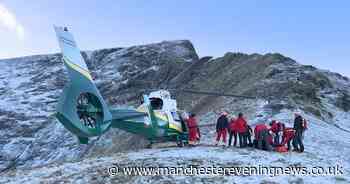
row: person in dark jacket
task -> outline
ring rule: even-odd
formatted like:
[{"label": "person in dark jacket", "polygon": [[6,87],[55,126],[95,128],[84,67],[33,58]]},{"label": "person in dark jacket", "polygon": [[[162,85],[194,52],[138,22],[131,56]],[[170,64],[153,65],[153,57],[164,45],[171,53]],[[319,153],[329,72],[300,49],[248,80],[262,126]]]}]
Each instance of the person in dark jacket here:
[{"label": "person in dark jacket", "polygon": [[304,120],[300,113],[296,112],[295,114],[294,127],[295,133],[294,138],[292,143],[294,148],[294,151],[300,152],[304,152],[303,137],[303,133],[304,129],[303,124]]},{"label": "person in dark jacket", "polygon": [[252,147],[253,145],[251,138],[251,137],[253,133],[252,129],[250,125],[247,125],[247,128],[245,134],[245,138],[244,139],[248,140],[246,141],[247,145],[247,146]]},{"label": "person in dark jacket", "polygon": [[246,147],[247,143],[247,139],[245,138],[247,138],[246,134],[247,128],[247,123],[243,116],[243,113],[239,113],[238,117],[235,123],[236,123],[236,126],[239,137],[239,141],[240,145],[241,148]]},{"label": "person in dark jacket", "polygon": [[227,117],[228,113],[226,112],[222,112],[220,116],[217,121],[216,128],[217,136],[216,141],[216,145],[218,145],[220,141],[221,137],[223,142],[226,146],[226,140],[227,130],[229,125],[229,121]]}]

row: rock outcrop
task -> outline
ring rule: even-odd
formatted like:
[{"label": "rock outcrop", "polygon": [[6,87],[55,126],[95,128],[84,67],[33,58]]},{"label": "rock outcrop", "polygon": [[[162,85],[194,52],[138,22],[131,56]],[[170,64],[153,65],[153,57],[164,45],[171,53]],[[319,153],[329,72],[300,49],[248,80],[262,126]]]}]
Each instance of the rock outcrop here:
[{"label": "rock outcrop", "polygon": [[[178,41],[165,41],[160,43],[124,48],[112,48],[86,52],[82,53],[102,95],[110,105],[129,106],[138,106],[140,94],[144,92],[150,92],[144,89],[187,89],[205,91],[211,91],[256,97],[256,99],[244,99],[225,97],[197,95],[187,93],[171,92],[177,99],[181,109],[196,112],[200,118],[200,124],[212,124],[221,110],[227,110],[233,114],[244,112],[252,125],[260,121],[257,117],[263,117],[264,121],[273,118],[278,118],[291,126],[291,117],[286,116],[286,112],[291,114],[296,109],[300,109],[313,121],[311,127],[334,127],[330,130],[321,128],[320,135],[314,135],[306,140],[310,144],[314,142],[326,144],[325,149],[336,149],[334,144],[339,139],[324,139],[331,134],[348,135],[350,128],[350,82],[349,78],[331,72],[300,64],[292,59],[277,53],[263,55],[259,54],[227,53],[222,57],[217,58],[207,57],[199,58],[191,42],[184,40]],[[75,137],[64,128],[52,115],[55,111],[55,104],[64,86],[67,82],[66,71],[62,63],[60,54],[52,54],[0,60],[0,171],[12,174],[18,171],[49,167],[59,164],[67,165],[76,163],[77,168],[80,163],[84,164],[100,157],[112,158],[116,153],[121,154],[128,151],[136,151],[143,148],[147,141],[137,136],[118,130],[111,130],[103,136],[93,139],[89,145],[79,145]],[[317,152],[314,160],[307,160],[308,163],[326,160],[329,155],[316,151],[317,145],[312,145],[312,151]],[[202,133],[208,141],[214,132],[209,128],[204,128]],[[342,148],[341,152],[335,152],[335,157],[341,157],[350,153],[348,148]],[[345,146],[350,147],[349,142],[339,141]],[[202,162],[210,162],[208,158]]]}]

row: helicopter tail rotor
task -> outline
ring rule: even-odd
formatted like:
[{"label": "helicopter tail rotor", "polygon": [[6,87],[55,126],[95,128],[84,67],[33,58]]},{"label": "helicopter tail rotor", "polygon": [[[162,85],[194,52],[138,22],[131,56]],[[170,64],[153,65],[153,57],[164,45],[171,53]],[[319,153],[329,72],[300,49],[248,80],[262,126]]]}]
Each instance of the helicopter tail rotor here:
[{"label": "helicopter tail rotor", "polygon": [[110,127],[112,116],[107,106],[97,88],[93,82],[92,78],[85,62],[80,53],[80,51],[77,47],[72,34],[68,30],[67,28],[55,27],[55,30],[62,53],[62,59],[68,71],[69,83],[65,86],[58,103],[56,117],[69,131],[78,136],[80,143],[88,143],[88,137],[97,136],[101,135],[104,132]]}]

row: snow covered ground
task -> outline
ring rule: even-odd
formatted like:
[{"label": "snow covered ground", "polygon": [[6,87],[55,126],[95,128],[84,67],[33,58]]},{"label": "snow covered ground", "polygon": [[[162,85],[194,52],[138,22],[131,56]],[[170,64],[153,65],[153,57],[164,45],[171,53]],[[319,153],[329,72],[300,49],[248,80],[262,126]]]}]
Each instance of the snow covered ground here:
[{"label": "snow covered ground", "polygon": [[[111,104],[127,105],[119,102],[132,99],[133,85],[138,80],[143,79],[151,81],[172,79],[178,77],[179,88],[191,88],[201,90],[211,90],[207,86],[227,79],[227,83],[218,83],[217,89],[222,89],[228,84],[250,91],[253,96],[259,94],[259,90],[268,88],[277,90],[265,91],[270,96],[285,94],[291,97],[303,98],[313,97],[312,101],[304,104],[276,99],[270,104],[261,99],[248,100],[225,98],[216,98],[208,104],[197,103],[204,106],[200,115],[201,124],[211,124],[215,122],[218,112],[225,110],[232,112],[244,112],[252,125],[266,120],[277,119],[292,127],[293,112],[287,107],[306,109],[319,110],[321,117],[311,113],[304,113],[305,118],[309,120],[309,129],[305,134],[305,154],[268,152],[252,149],[226,148],[210,146],[200,146],[192,148],[159,147],[152,149],[142,149],[146,141],[117,130],[111,130],[96,141],[92,140],[90,145],[78,145],[75,137],[53,118],[49,115],[55,112],[55,103],[66,81],[65,70],[58,54],[26,57],[0,61],[0,172],[0,183],[153,183],[350,183],[350,113],[346,111],[347,107],[338,104],[341,95],[350,93],[350,80],[337,74],[298,64],[275,54],[259,55],[230,54],[221,62],[215,62],[221,59],[214,59],[207,63],[200,63],[190,70],[186,69],[199,59],[191,43],[187,41],[177,41],[124,48],[104,49],[86,53],[89,66],[96,78],[96,83],[101,92]],[[152,167],[188,167],[192,165],[200,167],[220,166],[224,167],[257,166],[274,166],[279,167],[298,166],[309,167],[320,166],[324,167],[341,166],[344,174],[337,176],[201,176],[194,177],[182,176],[109,176],[106,169],[116,165],[123,167],[137,166]],[[203,145],[214,145],[215,127],[208,126],[201,129]],[[302,85],[289,92],[283,90],[291,85],[298,77]],[[180,75],[183,71],[189,72],[190,76]],[[283,109],[267,108],[269,104]],[[310,93],[301,93],[311,87]],[[195,103],[199,98],[190,96]],[[187,84],[183,83],[195,80],[199,81]],[[179,99],[187,95],[178,95]],[[150,87],[148,83],[142,87]],[[216,70],[222,68],[230,70]],[[260,73],[257,77],[253,73]],[[212,71],[217,74],[210,75]],[[242,68],[248,68],[245,72]]]},{"label": "snow covered ground", "polygon": [[[38,167],[27,170],[16,170],[7,173],[0,178],[0,183],[66,183],[166,183],[313,183],[317,184],[324,183],[350,183],[350,177],[350,139],[349,132],[340,130],[332,125],[307,115],[304,116],[309,120],[309,129],[306,133],[304,141],[306,149],[304,153],[282,153],[261,151],[251,148],[245,148],[243,149],[234,147],[228,148],[209,146],[214,144],[214,132],[211,127],[202,128],[202,132],[206,132],[201,142],[203,146],[179,148],[165,145],[159,145],[158,148],[150,149],[142,149],[137,151],[116,153],[109,156],[97,157],[90,157],[78,162],[55,163],[42,167]],[[108,168],[118,165],[120,168],[131,167],[185,167],[241,167],[245,166],[266,167],[282,167],[295,166],[306,167],[310,169],[313,167],[333,167],[338,165],[343,172],[343,175],[327,176],[282,175],[276,176],[272,175],[234,176],[202,175],[195,177],[187,176],[183,175],[179,176],[130,176],[121,174],[116,176],[109,175]],[[275,119],[290,119],[292,112],[285,110],[273,117]]]}]

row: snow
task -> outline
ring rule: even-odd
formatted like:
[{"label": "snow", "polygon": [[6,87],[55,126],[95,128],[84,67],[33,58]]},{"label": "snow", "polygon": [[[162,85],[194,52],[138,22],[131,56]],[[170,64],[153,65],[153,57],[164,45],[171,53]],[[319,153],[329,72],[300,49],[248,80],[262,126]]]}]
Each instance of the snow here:
[{"label": "snow", "polygon": [[[9,177],[11,176],[13,180],[9,183],[19,183],[31,181],[35,183],[48,179],[52,182],[56,179],[63,178],[76,182],[79,177],[83,173],[95,175],[96,170],[106,170],[107,167],[111,167],[115,163],[124,166],[148,166],[185,167],[193,164],[205,167],[218,166],[232,167],[237,166],[286,166],[295,164],[305,166],[331,166],[338,162],[324,162],[326,163],[315,162],[316,158],[307,153],[301,154],[294,153],[286,154],[274,153],[251,149],[245,149],[233,148],[225,149],[218,147],[196,147],[194,148],[162,148],[146,150],[141,150],[137,152],[119,153],[109,157],[92,158],[84,160],[78,163],[64,163],[61,165],[54,164],[33,170],[23,172],[24,176],[19,173],[15,173],[8,176],[3,177],[0,182],[10,181]],[[238,182],[260,183],[263,180],[271,182],[283,183],[287,183],[293,180],[297,180],[301,176],[274,176],[251,176],[247,177],[227,176],[222,178],[229,183]],[[336,176],[303,176],[302,179],[305,183],[332,183],[336,181]],[[175,181],[189,180],[189,177],[179,176],[174,176]],[[199,178],[214,178],[214,176],[205,177],[200,175]],[[143,181],[143,177],[137,177],[136,180]],[[103,181],[109,184],[108,179]],[[97,172],[97,174],[102,172]],[[82,180],[86,182],[87,180]]]},{"label": "snow", "polygon": [[84,52],[87,56],[88,59],[91,59],[94,53],[94,51],[84,51]]},{"label": "snow", "polygon": [[189,54],[189,50],[188,49],[181,46],[176,45],[173,51],[176,55],[181,56],[187,56],[185,55]]},{"label": "snow", "polygon": [[[264,182],[291,183],[325,183],[350,183],[350,112],[345,112],[334,105],[334,100],[340,95],[333,91],[322,91],[326,97],[321,98],[323,109],[333,114],[334,118],[321,120],[303,111],[303,116],[309,121],[309,128],[305,134],[305,154],[291,153],[283,154],[252,149],[226,148],[207,146],[200,146],[193,148],[156,148],[108,154],[97,154],[80,159],[80,154],[89,147],[77,144],[76,138],[71,135],[61,124],[47,117],[54,112],[54,104],[45,104],[57,97],[61,89],[42,89],[38,87],[50,87],[52,80],[47,76],[56,75],[63,68],[62,63],[57,60],[57,56],[37,56],[4,60],[0,61],[0,89],[2,100],[0,104],[0,110],[17,114],[6,113],[0,117],[11,123],[10,128],[2,129],[0,133],[1,137],[7,137],[0,146],[0,158],[9,158],[13,159],[20,154],[20,163],[14,169],[2,174],[0,178],[0,183],[52,183],[56,182],[79,183],[93,183],[97,177],[99,183],[125,183],[119,178],[111,178],[106,175],[106,168],[116,163],[126,166],[135,165],[184,166],[191,165],[209,166],[213,165],[230,166],[264,165],[269,166],[288,166],[292,165],[313,166],[333,166],[339,163],[344,169],[346,173],[342,176],[305,177],[297,176],[258,176],[240,177],[236,176],[212,177],[159,176],[158,178],[141,177],[129,178],[128,183],[165,183],[169,181],[176,183],[201,183],[205,181],[211,181],[215,183],[258,183]],[[139,75],[160,70],[159,65],[148,65],[143,68],[131,63],[131,59],[123,56],[130,53],[144,55],[151,51],[160,54],[168,52],[170,47],[185,42],[180,41],[176,42],[163,42],[159,44],[121,49],[109,54],[100,61],[101,68],[96,67],[98,75],[97,82],[103,82],[111,80],[117,81],[114,86],[128,82],[127,74],[134,74]],[[259,99],[241,101],[242,105],[250,112],[248,116],[249,124],[253,125],[273,119],[282,121],[290,128],[293,124],[293,110],[284,109],[273,115],[270,109],[264,108],[268,105],[265,100]],[[327,75],[335,85],[335,89],[350,90],[350,82],[328,71]],[[203,136],[202,143],[213,145],[215,134],[213,127],[203,128]],[[276,69],[291,70],[290,76],[295,77],[298,73],[299,63],[287,67],[282,63],[271,66]],[[217,115],[211,111],[199,118],[203,124],[209,124],[215,121]],[[238,113],[241,109],[234,109],[235,103],[227,99],[222,105],[222,109],[228,109]],[[181,56],[189,54],[188,50],[180,46],[176,46],[172,51]],[[106,147],[112,146],[116,140],[122,142],[126,140],[107,139],[101,142]],[[130,67],[128,71],[118,72],[120,66]],[[89,58],[93,57],[96,52],[86,52]],[[33,76],[37,76],[41,81],[32,82]],[[26,131],[29,129],[36,132],[33,135]],[[1,164],[7,165],[6,161],[0,160]],[[272,80],[267,80],[267,82],[279,82]],[[191,59],[183,59],[189,62]]]},{"label": "snow", "polygon": [[[195,177],[205,180],[215,179],[214,182],[239,183],[260,183],[260,181],[282,183],[300,182],[309,183],[330,183],[341,182],[348,183],[350,180],[350,159],[348,156],[350,153],[350,137],[348,132],[340,131],[331,124],[318,119],[306,113],[302,112],[303,116],[309,121],[309,128],[306,132],[304,142],[306,148],[304,153],[280,153],[263,151],[250,148],[244,149],[240,149],[235,147],[231,148],[200,146],[192,148],[165,148],[143,149],[136,152],[133,151],[129,152],[116,153],[110,156],[103,156],[87,158],[78,162],[65,162],[61,164],[57,164],[53,163],[46,166],[28,170],[15,171],[6,174],[0,180],[0,182],[19,183],[28,182],[35,183],[39,183],[43,181],[52,182],[63,179],[73,182],[87,182],[91,181],[91,176],[99,177],[104,170],[116,163],[124,167],[131,166],[141,166],[184,167],[195,165],[203,167],[220,166],[228,167],[239,166],[262,166],[285,167],[293,165],[298,165],[308,167],[320,166],[325,167],[335,166],[337,164],[343,167],[345,174],[340,176],[289,176],[285,175],[277,176],[270,175],[264,176],[250,176],[246,177],[232,176],[225,176],[218,180],[215,176],[201,176]],[[292,126],[293,111],[285,109],[270,118],[284,121],[288,126]],[[206,138],[202,141],[207,144],[214,144],[214,131],[209,131]],[[131,181],[135,182],[153,183],[156,181],[145,177],[136,177]],[[58,150],[58,151],[49,156],[54,160],[58,157],[64,157],[68,152]],[[189,177],[181,176],[170,176],[175,181],[185,181],[189,182],[193,181]],[[104,183],[109,183],[114,177],[108,177],[100,180]],[[264,101],[260,101],[260,113],[264,113]],[[167,177],[158,176],[159,181],[165,181]],[[253,122],[254,118],[248,121]]]}]

